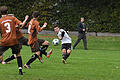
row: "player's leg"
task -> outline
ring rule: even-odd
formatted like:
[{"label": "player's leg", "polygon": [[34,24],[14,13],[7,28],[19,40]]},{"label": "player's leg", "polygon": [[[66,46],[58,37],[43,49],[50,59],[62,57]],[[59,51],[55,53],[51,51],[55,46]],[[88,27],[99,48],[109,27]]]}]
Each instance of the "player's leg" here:
[{"label": "player's leg", "polygon": [[49,46],[49,42],[48,41],[44,41],[44,43],[42,43],[43,48],[42,46],[41,50],[45,52],[43,54],[48,58],[49,58],[53,50],[52,48],[49,52],[46,52],[46,51]]},{"label": "player's leg", "polygon": [[42,42],[42,40],[40,45],[43,47],[40,48],[42,55],[41,53],[41,58],[43,53],[46,57],[47,56],[47,52],[46,51],[49,45],[49,42],[47,41]]},{"label": "player's leg", "polygon": [[[47,55],[47,52],[44,50],[47,49],[49,47],[47,46],[47,48],[44,49],[44,46],[42,46],[42,45],[49,45],[49,43],[46,42],[44,39],[38,39],[39,47],[40,47],[40,51],[41,53],[40,56],[39,56],[40,58],[38,58],[42,64],[43,63],[43,60],[42,60],[42,54],[44,54],[45,56]],[[41,45],[43,49],[41,49]],[[44,42],[45,44],[43,44]]]},{"label": "player's leg", "polygon": [[86,34],[83,36],[83,41],[85,51],[86,50],[88,50],[87,45]]},{"label": "player's leg", "polygon": [[29,69],[30,67],[31,69],[30,64],[36,60],[36,58],[41,58],[39,57],[40,55],[40,51],[36,52],[35,51],[35,55],[34,53],[31,58],[29,60],[24,66],[24,67]]},{"label": "player's leg", "polygon": [[62,57],[65,61],[66,59],[66,49],[62,49]]},{"label": "player's leg", "polygon": [[65,65],[66,63],[66,44],[62,44],[62,61]]},{"label": "player's leg", "polygon": [[16,54],[17,62],[19,70],[19,74],[22,75],[23,75],[22,68],[23,64],[22,66],[22,58],[21,57],[19,45],[17,44],[18,45],[11,46],[12,52],[14,54]]},{"label": "player's leg", "polygon": [[24,66],[26,68],[30,68],[30,64],[36,60],[37,57],[40,61],[40,52],[39,43],[37,42],[35,43],[31,45],[30,45],[32,52],[36,53],[32,55],[32,56],[29,60]]},{"label": "player's leg", "polygon": [[3,61],[3,55],[5,51],[9,49],[9,47],[1,46],[0,47],[0,56],[1,64],[5,64]]},{"label": "player's leg", "polygon": [[12,60],[14,60],[16,58],[16,54],[13,54],[2,62],[5,64],[9,62]]},{"label": "player's leg", "polygon": [[66,47],[67,46],[66,50],[67,49],[66,55],[66,59],[70,56],[72,45],[71,43],[67,43]]},{"label": "player's leg", "polygon": [[73,49],[75,49],[75,48],[79,42],[80,42],[83,37],[83,36],[84,35],[79,33],[78,35],[78,39],[77,40],[73,46]]},{"label": "player's leg", "polygon": [[67,50],[66,59],[70,56],[71,50],[69,49]]},{"label": "player's leg", "polygon": [[49,52],[46,52],[46,51],[49,46],[49,42],[45,40],[41,39],[38,39],[39,45],[43,47],[40,48],[42,54],[41,55],[40,54],[41,58],[43,53],[47,58],[49,58],[53,50],[52,48]]},{"label": "player's leg", "polygon": [[42,48],[41,49],[42,51],[46,51],[49,46],[49,42],[45,40],[42,44]]},{"label": "player's leg", "polygon": [[[4,63],[7,63],[11,61],[12,60],[16,59],[16,54],[12,54],[11,56],[4,60]],[[18,41],[19,48],[21,51],[22,47],[22,42],[24,41],[21,37]]]}]

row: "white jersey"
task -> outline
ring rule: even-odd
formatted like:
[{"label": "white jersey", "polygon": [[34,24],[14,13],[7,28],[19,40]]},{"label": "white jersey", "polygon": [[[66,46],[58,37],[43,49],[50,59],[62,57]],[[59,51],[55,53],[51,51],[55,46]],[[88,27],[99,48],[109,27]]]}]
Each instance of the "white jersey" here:
[{"label": "white jersey", "polygon": [[60,29],[57,35],[60,39],[61,36],[63,31],[64,33],[64,35],[61,41],[61,44],[68,43],[72,43],[72,40],[71,39],[65,30],[61,29]]}]

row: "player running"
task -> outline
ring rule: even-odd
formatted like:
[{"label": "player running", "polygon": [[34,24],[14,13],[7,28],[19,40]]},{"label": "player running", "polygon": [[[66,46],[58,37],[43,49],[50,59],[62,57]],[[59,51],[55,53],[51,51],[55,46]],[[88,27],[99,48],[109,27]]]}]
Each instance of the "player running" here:
[{"label": "player running", "polygon": [[[20,27],[19,25],[16,25],[16,34],[17,36],[16,37],[18,41],[19,47],[21,49],[22,49],[22,45],[30,46],[27,44],[28,40],[28,39],[24,37],[21,31],[21,28],[24,26]],[[16,58],[16,55],[14,54],[5,60],[1,62],[3,64],[10,63],[8,62]],[[25,17],[25,21],[24,19],[23,24],[25,24],[29,17],[27,14]],[[8,14],[8,16],[14,17],[14,14]],[[0,57],[3,58],[3,56]]]},{"label": "player running", "polygon": [[[28,40],[28,45],[30,45],[31,49],[34,54],[32,56],[30,60],[29,58],[29,60],[24,66],[24,67],[29,69],[30,68],[30,64],[36,60],[37,57],[40,61],[41,59],[41,57],[40,56],[42,52],[39,47],[40,47],[40,45],[38,41],[37,36],[38,32],[39,32],[44,29],[47,25],[46,21],[42,27],[39,26],[39,22],[36,20],[39,18],[40,14],[38,11],[34,11],[33,14],[33,19],[31,19],[31,20],[28,24],[28,35],[29,33]],[[48,42],[41,39],[40,42],[46,45],[47,43],[48,45]],[[44,50],[46,50],[48,46],[44,46],[42,47],[46,49]],[[51,52],[48,54],[47,54],[49,57],[52,51],[51,49]]]},{"label": "player running", "polygon": [[22,75],[23,75],[22,68],[22,59],[20,54],[20,50],[16,36],[16,28],[15,30],[16,27],[15,26],[16,24],[22,26],[24,26],[24,24],[15,17],[8,16],[7,13],[8,15],[8,8],[6,6],[2,6],[0,9],[2,16],[0,20],[0,27],[1,33],[0,48],[0,56],[7,50],[10,48],[12,49],[12,53],[15,54],[16,54],[19,71],[19,74]]},{"label": "player running", "polygon": [[66,63],[67,58],[70,56],[71,51],[72,43],[71,39],[67,33],[64,29],[60,29],[57,25],[54,27],[54,30],[57,34],[58,38],[61,40],[62,48],[62,61],[65,65]]},{"label": "player running", "polygon": [[[18,25],[16,25],[16,32],[17,38],[19,45],[20,49],[22,49],[22,45],[29,46],[27,43],[28,41],[28,39],[23,36],[21,29],[23,27],[18,27]],[[42,39],[38,39],[39,44],[41,48],[40,47],[41,51],[42,51],[41,58],[43,53],[47,58],[49,58],[51,53],[52,53],[52,49],[47,53],[46,51],[49,45],[49,42]],[[16,55],[13,55],[9,57],[0,63],[4,64],[9,63],[11,60],[16,59]],[[29,16],[27,15],[26,14],[25,20],[22,22],[25,24]],[[10,16],[14,16],[14,14],[7,14]],[[44,60],[40,59],[40,62],[43,63],[43,61]],[[0,56],[1,58],[1,60],[3,60],[3,56]],[[42,46],[43,47],[41,47],[41,46]],[[49,54],[49,55],[48,56],[48,54]]]}]

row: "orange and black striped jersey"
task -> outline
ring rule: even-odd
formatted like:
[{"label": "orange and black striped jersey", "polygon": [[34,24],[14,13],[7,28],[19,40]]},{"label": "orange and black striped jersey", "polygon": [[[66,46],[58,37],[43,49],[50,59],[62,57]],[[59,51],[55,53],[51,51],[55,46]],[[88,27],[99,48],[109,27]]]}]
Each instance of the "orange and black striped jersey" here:
[{"label": "orange and black striped jersey", "polygon": [[0,23],[1,37],[2,39],[0,41],[0,45],[7,46],[12,46],[18,43],[16,37],[16,31],[15,26],[16,24],[20,24],[22,22],[20,21],[15,17],[7,16],[5,16],[0,19]]},{"label": "orange and black striped jersey", "polygon": [[39,27],[39,22],[35,19],[31,19],[31,21],[27,24],[28,30],[28,35],[29,33],[28,40],[28,45],[35,43],[38,39],[37,40],[37,35],[38,33],[41,29],[40,25]]}]

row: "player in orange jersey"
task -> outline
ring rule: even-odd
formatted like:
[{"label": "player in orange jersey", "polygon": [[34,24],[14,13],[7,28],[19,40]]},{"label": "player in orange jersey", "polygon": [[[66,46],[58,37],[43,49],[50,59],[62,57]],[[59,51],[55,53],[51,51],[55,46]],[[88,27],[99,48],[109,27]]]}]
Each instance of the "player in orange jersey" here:
[{"label": "player in orange jersey", "polygon": [[[16,27],[16,34],[17,36],[16,37],[18,41],[19,47],[21,49],[22,49],[22,45],[30,46],[27,44],[28,40],[28,39],[23,36],[21,29],[23,27],[19,27],[17,24]],[[13,55],[9,57],[3,61],[1,63],[3,64],[10,63],[8,62],[16,58],[16,55],[14,53]],[[27,14],[25,17],[25,21],[24,19],[23,24],[25,24],[29,17]],[[14,17],[14,14],[8,14],[8,16],[10,16]],[[2,60],[3,60],[3,56],[4,55],[0,56]]]},{"label": "player in orange jersey", "polygon": [[[33,19],[31,19],[31,20],[28,24],[28,35],[29,33],[28,40],[28,45],[30,45],[32,52],[36,53],[32,55],[31,59],[29,59],[29,61],[23,66],[26,68],[30,68],[30,64],[34,61],[36,60],[37,57],[40,61],[41,59],[40,54],[42,54],[42,52],[39,47],[40,47],[39,40],[38,42],[37,36],[38,32],[39,32],[44,29],[47,25],[46,21],[42,27],[39,26],[39,22],[36,20],[38,19],[40,15],[38,11],[34,11],[33,14]],[[40,42],[45,44],[49,44],[47,43],[49,42],[42,40]]]},{"label": "player in orange jersey", "polygon": [[7,13],[8,15],[8,8],[6,6],[2,6],[0,9],[2,16],[0,20],[0,27],[1,33],[0,48],[0,56],[7,50],[10,48],[12,49],[12,53],[15,54],[16,54],[17,58],[17,61],[19,70],[19,74],[22,75],[23,75],[22,68],[22,59],[20,53],[20,51],[17,38],[16,37],[16,29],[15,25],[18,24],[16,25],[24,26],[24,24],[15,17],[8,16]]}]

